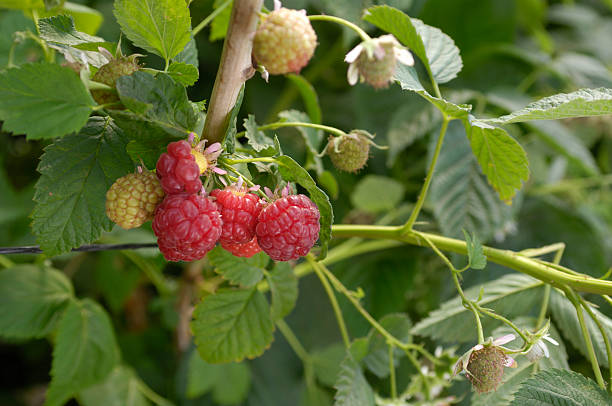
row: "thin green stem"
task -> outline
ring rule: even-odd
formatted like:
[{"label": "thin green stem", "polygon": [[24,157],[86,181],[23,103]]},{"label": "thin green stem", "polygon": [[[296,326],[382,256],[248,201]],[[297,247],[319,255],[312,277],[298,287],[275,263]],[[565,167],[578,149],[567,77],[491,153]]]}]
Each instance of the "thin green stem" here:
[{"label": "thin green stem", "polygon": [[612,184],[612,174],[605,175],[601,175],[593,177],[589,177],[573,179],[566,179],[553,184],[544,185],[529,190],[528,194],[536,195],[540,195],[563,192],[566,191],[575,191],[578,189],[600,186],[601,187]]},{"label": "thin green stem", "polygon": [[[258,130],[262,131],[275,129],[285,127],[305,127],[319,129],[339,137],[347,134],[343,131],[334,127],[324,125],[305,122],[277,122],[264,125],[258,127]],[[246,131],[241,131],[236,134],[236,137],[239,138],[246,135]]]},{"label": "thin green stem", "polygon": [[462,300],[464,307],[468,308],[472,313],[474,317],[476,324],[477,328],[478,342],[480,344],[484,343],[484,335],[479,313],[475,304],[470,300],[466,297],[460,284],[458,277],[458,273],[451,270],[452,275],[455,286],[458,293]]},{"label": "thin green stem", "polygon": [[591,337],[585,322],[580,301],[577,294],[570,288],[565,288],[564,290],[566,295],[573,305],[574,305],[586,346],[586,350],[597,382],[602,389],[606,389],[606,387],[599,365],[594,349]]},{"label": "thin green stem", "polygon": [[388,346],[389,369],[390,375],[390,386],[391,396],[394,401],[397,397],[397,388],[395,371],[394,360],[394,346],[389,343]]},{"label": "thin green stem", "polygon": [[136,385],[139,391],[147,398],[156,405],[161,406],[173,406],[173,403],[172,403],[161,396],[154,391],[147,385],[139,379],[136,380]]},{"label": "thin green stem", "polygon": [[580,295],[576,295],[582,306],[584,308],[598,328],[603,338],[606,349],[606,353],[608,360],[608,369],[610,373],[608,389],[612,394],[612,347],[606,330],[601,323],[589,305]]},{"label": "thin green stem", "polygon": [[[535,329],[538,330],[542,325],[548,309],[549,299],[550,299],[551,287],[549,284],[545,284],[545,288],[539,315],[537,319]],[[550,248],[556,248],[556,252],[552,262],[557,265],[559,264],[563,255],[565,248],[565,243],[559,243],[548,246]]]},{"label": "thin green stem", "polygon": [[276,321],[277,327],[299,359],[305,364],[310,362],[310,356],[301,343],[290,327],[286,323],[282,318]]},{"label": "thin green stem", "polygon": [[325,265],[315,260],[312,254],[308,254],[306,258],[310,261],[316,272],[319,271],[327,277],[337,291],[345,296],[352,304],[355,308],[369,323],[377,331],[387,340],[387,342],[405,351],[408,350],[415,350],[419,352],[435,364],[440,363],[437,359],[419,345],[402,342],[391,334],[374,319],[363,307],[355,295],[346,288]]},{"label": "thin green stem", "polygon": [[337,23],[345,26],[353,30],[365,41],[372,39],[365,31],[356,25],[348,21],[341,18],[329,15],[311,15],[307,17],[312,21],[324,21]]},{"label": "thin green stem", "polygon": [[408,350],[403,350],[408,359],[413,365],[422,379],[424,387],[424,392],[425,400],[431,400],[431,393],[429,381],[426,375],[422,370],[421,365],[412,353]]},{"label": "thin green stem", "polygon": [[[612,295],[612,281],[596,279],[584,274],[579,274],[570,269],[544,261],[528,258],[516,252],[484,246],[482,250],[489,261],[529,275],[544,282],[561,289],[566,285],[577,291],[607,295]],[[467,255],[467,247],[465,241],[442,236],[435,234],[410,231],[406,232],[403,226],[341,225],[333,225],[332,230],[333,238],[354,237],[397,240],[413,245],[429,247],[429,245],[419,234],[427,236],[440,250]]]},{"label": "thin green stem", "polygon": [[218,15],[226,8],[231,4],[233,0],[227,0],[215,9],[203,20],[194,28],[192,30],[192,36],[194,37],[204,28],[211,22],[212,22],[217,15]]},{"label": "thin green stem", "polygon": [[335,295],[327,279],[325,274],[321,271],[321,267],[318,266],[316,261],[312,255],[308,254],[306,257],[307,261],[310,263],[321,282],[328,296],[330,301],[337,320],[344,344],[346,348],[350,348],[350,340],[343,316]]},{"label": "thin green stem", "polygon": [[[565,248],[565,243],[557,243],[545,246],[539,248],[527,249],[518,252],[518,253],[527,257],[531,258],[540,256],[554,252],[556,253],[561,252],[561,256]],[[558,264],[559,261],[553,262]]]},{"label": "thin green stem", "polygon": [[15,264],[15,263],[10,260],[9,258],[4,255],[0,255],[0,265],[4,267],[5,268],[10,268],[16,265]]},{"label": "thin green stem", "polygon": [[446,115],[444,117],[442,125],[432,160],[424,183],[414,208],[408,220],[403,227],[404,232],[411,230],[418,217],[418,216],[423,205],[429,188],[440,152],[450,119]]}]

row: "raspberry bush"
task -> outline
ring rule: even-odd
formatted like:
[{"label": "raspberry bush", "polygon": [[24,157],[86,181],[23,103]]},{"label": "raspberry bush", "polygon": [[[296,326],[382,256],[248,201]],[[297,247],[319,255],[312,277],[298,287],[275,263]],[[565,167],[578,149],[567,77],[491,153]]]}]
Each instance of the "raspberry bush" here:
[{"label": "raspberry bush", "polygon": [[388,2],[221,0],[120,0],[108,1],[0,0],[0,306],[0,348],[6,372],[0,385],[1,405],[302,405],[307,406],[438,405],[611,405],[612,325],[610,267],[612,263],[612,144],[611,140],[612,58],[608,50],[612,8],[605,2],[425,0]]}]

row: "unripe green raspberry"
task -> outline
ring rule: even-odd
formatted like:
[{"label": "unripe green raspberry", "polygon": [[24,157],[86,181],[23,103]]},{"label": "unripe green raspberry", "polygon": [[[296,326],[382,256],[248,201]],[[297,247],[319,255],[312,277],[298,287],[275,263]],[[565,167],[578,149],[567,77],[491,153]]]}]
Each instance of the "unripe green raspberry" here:
[{"label": "unripe green raspberry", "polygon": [[366,52],[362,52],[356,62],[359,72],[362,77],[364,82],[377,89],[386,88],[392,80],[396,67],[396,57],[394,53],[394,44],[389,42],[380,42],[380,46],[384,52],[380,52],[382,56],[379,60],[376,55],[370,55]]},{"label": "unripe green raspberry", "polygon": [[331,137],[327,148],[327,152],[333,164],[337,169],[349,172],[356,172],[364,167],[369,157],[370,141],[368,137],[361,130],[353,130],[351,133],[337,137]]},{"label": "unripe green raspberry", "polygon": [[129,229],[138,227],[153,218],[155,210],[158,204],[161,203],[165,195],[163,190],[155,174],[149,171],[145,171],[141,173],[132,173],[117,179],[114,184],[110,187],[106,194],[106,214],[110,219],[124,229]]},{"label": "unripe green raspberry", "polygon": [[497,346],[486,346],[481,349],[473,351],[470,356],[467,366],[467,376],[475,389],[479,393],[484,393],[496,390],[502,380],[507,357],[503,350]]},{"label": "unripe green raspberry", "polygon": [[[125,57],[123,56],[112,60],[106,64],[100,67],[93,77],[94,81],[102,83],[114,88],[116,84],[116,80],[121,76],[130,75],[139,69],[139,66],[136,60],[137,55],[133,55]],[[119,101],[118,95],[114,91],[97,89],[92,91],[92,96],[99,105],[115,103]]]},{"label": "unripe green raspberry", "polygon": [[308,62],[312,56],[317,44],[317,37],[304,10],[295,10],[280,8],[263,17],[254,37],[253,50],[254,59],[259,65],[263,65],[270,74],[298,73]]}]

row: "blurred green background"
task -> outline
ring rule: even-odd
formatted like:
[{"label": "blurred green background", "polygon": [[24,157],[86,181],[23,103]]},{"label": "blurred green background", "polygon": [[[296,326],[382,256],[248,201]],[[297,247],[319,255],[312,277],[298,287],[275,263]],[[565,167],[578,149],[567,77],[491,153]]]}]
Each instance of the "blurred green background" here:
[{"label": "blurred green background", "polygon": [[[452,125],[446,138],[435,180],[421,218],[428,221],[421,227],[459,238],[462,227],[477,233],[488,245],[518,250],[563,241],[568,244],[562,264],[598,278],[612,265],[612,117],[595,118],[515,125],[507,127],[528,152],[532,176],[511,207],[499,202],[474,164],[462,127]],[[362,7],[385,3],[393,5],[452,36],[461,51],[464,67],[458,78],[443,86],[442,92],[453,101],[473,104],[477,116],[500,115],[539,97],[586,87],[612,87],[612,1],[478,0],[293,0],[283,6],[340,16],[358,23]],[[278,332],[272,347],[260,358],[247,362],[247,370],[216,372],[227,377],[203,395],[189,399],[186,393],[191,345],[178,349],[180,296],[159,295],[142,272],[142,260],[182,285],[187,284],[189,269],[185,265],[166,264],[156,250],[142,250],[129,254],[111,252],[71,254],[51,259],[29,255],[11,255],[13,262],[50,262],[72,278],[78,297],[91,297],[101,302],[111,314],[124,361],[156,392],[179,405],[247,404],[252,405],[297,405],[303,400],[304,388],[302,365]],[[378,92],[364,85],[348,86],[344,56],[357,42],[355,34],[327,23],[314,22],[319,42],[314,58],[301,74],[317,88],[324,123],[347,131],[357,127],[377,134],[376,143],[391,147],[387,150],[374,150],[367,167],[357,174],[336,173],[327,157],[323,161],[337,183],[338,191],[328,184],[337,223],[373,223],[384,218],[397,224],[407,216],[425,175],[431,142],[441,119],[416,95],[404,93],[396,85]],[[389,313],[406,312],[416,322],[455,293],[447,270],[427,249],[401,247],[360,256],[331,267],[349,288],[363,287],[365,306],[377,319]],[[26,141],[24,136],[0,133],[0,247],[36,244],[29,228],[37,161],[49,141]],[[316,277],[301,278],[298,304],[287,320],[305,346],[329,361],[318,372],[324,398],[331,399],[334,372],[342,356],[340,337],[329,302]],[[47,340],[20,342],[0,341],[0,405],[40,405],[49,376],[52,347]],[[267,84],[257,76],[248,82],[239,120],[253,113],[260,124],[276,120],[279,111],[305,108],[294,83],[283,77],[272,77]],[[200,79],[188,92],[192,101],[209,99],[222,47],[222,40],[210,40],[208,27],[197,38]],[[5,67],[15,31],[34,30],[33,23],[19,11],[0,11],[0,68]],[[99,10],[104,19],[97,35],[116,42],[120,32],[112,13],[112,0],[75,1]],[[305,155],[303,141],[293,129],[278,131],[283,151],[303,163]],[[150,226],[136,231],[116,231],[104,236],[102,242],[154,242]],[[367,335],[368,325],[343,298],[339,298],[352,337]],[[484,270],[465,273],[466,287],[495,278],[509,271],[491,264]],[[27,39],[16,46],[16,62],[36,61],[41,57],[38,45]],[[213,10],[213,0],[194,0],[190,7],[194,26]],[[589,376],[589,364],[569,343],[569,366]],[[388,383],[372,375],[367,376],[377,390],[387,394]],[[398,374],[400,388],[413,370],[403,361]],[[467,393],[467,383],[462,379],[452,386],[451,393]],[[153,56],[141,60],[146,66],[161,67],[161,60]],[[205,260],[196,269],[207,277],[214,274]],[[139,52],[123,38],[125,53]],[[361,23],[374,36],[377,31]],[[437,343],[426,342],[433,351]]]}]

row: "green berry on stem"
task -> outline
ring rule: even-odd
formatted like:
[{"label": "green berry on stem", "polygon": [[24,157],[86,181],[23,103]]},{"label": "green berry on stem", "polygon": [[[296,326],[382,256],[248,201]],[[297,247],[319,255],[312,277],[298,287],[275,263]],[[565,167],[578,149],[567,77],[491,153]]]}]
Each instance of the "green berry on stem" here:
[{"label": "green berry on stem", "polygon": [[356,172],[365,166],[369,157],[370,146],[372,143],[370,139],[372,136],[364,130],[354,130],[347,134],[337,137],[330,137],[327,149],[327,154],[330,158],[333,164],[337,169],[348,172]]},{"label": "green berry on stem", "polygon": [[[93,81],[103,83],[115,89],[117,79],[122,76],[130,75],[135,72],[140,68],[136,60],[139,55],[131,55],[129,56],[121,56],[112,59],[106,64],[100,67],[93,77]],[[98,104],[103,105],[115,103],[119,103],[119,98],[116,92],[109,90],[103,90],[97,89],[92,91],[92,95],[94,99]]]}]

